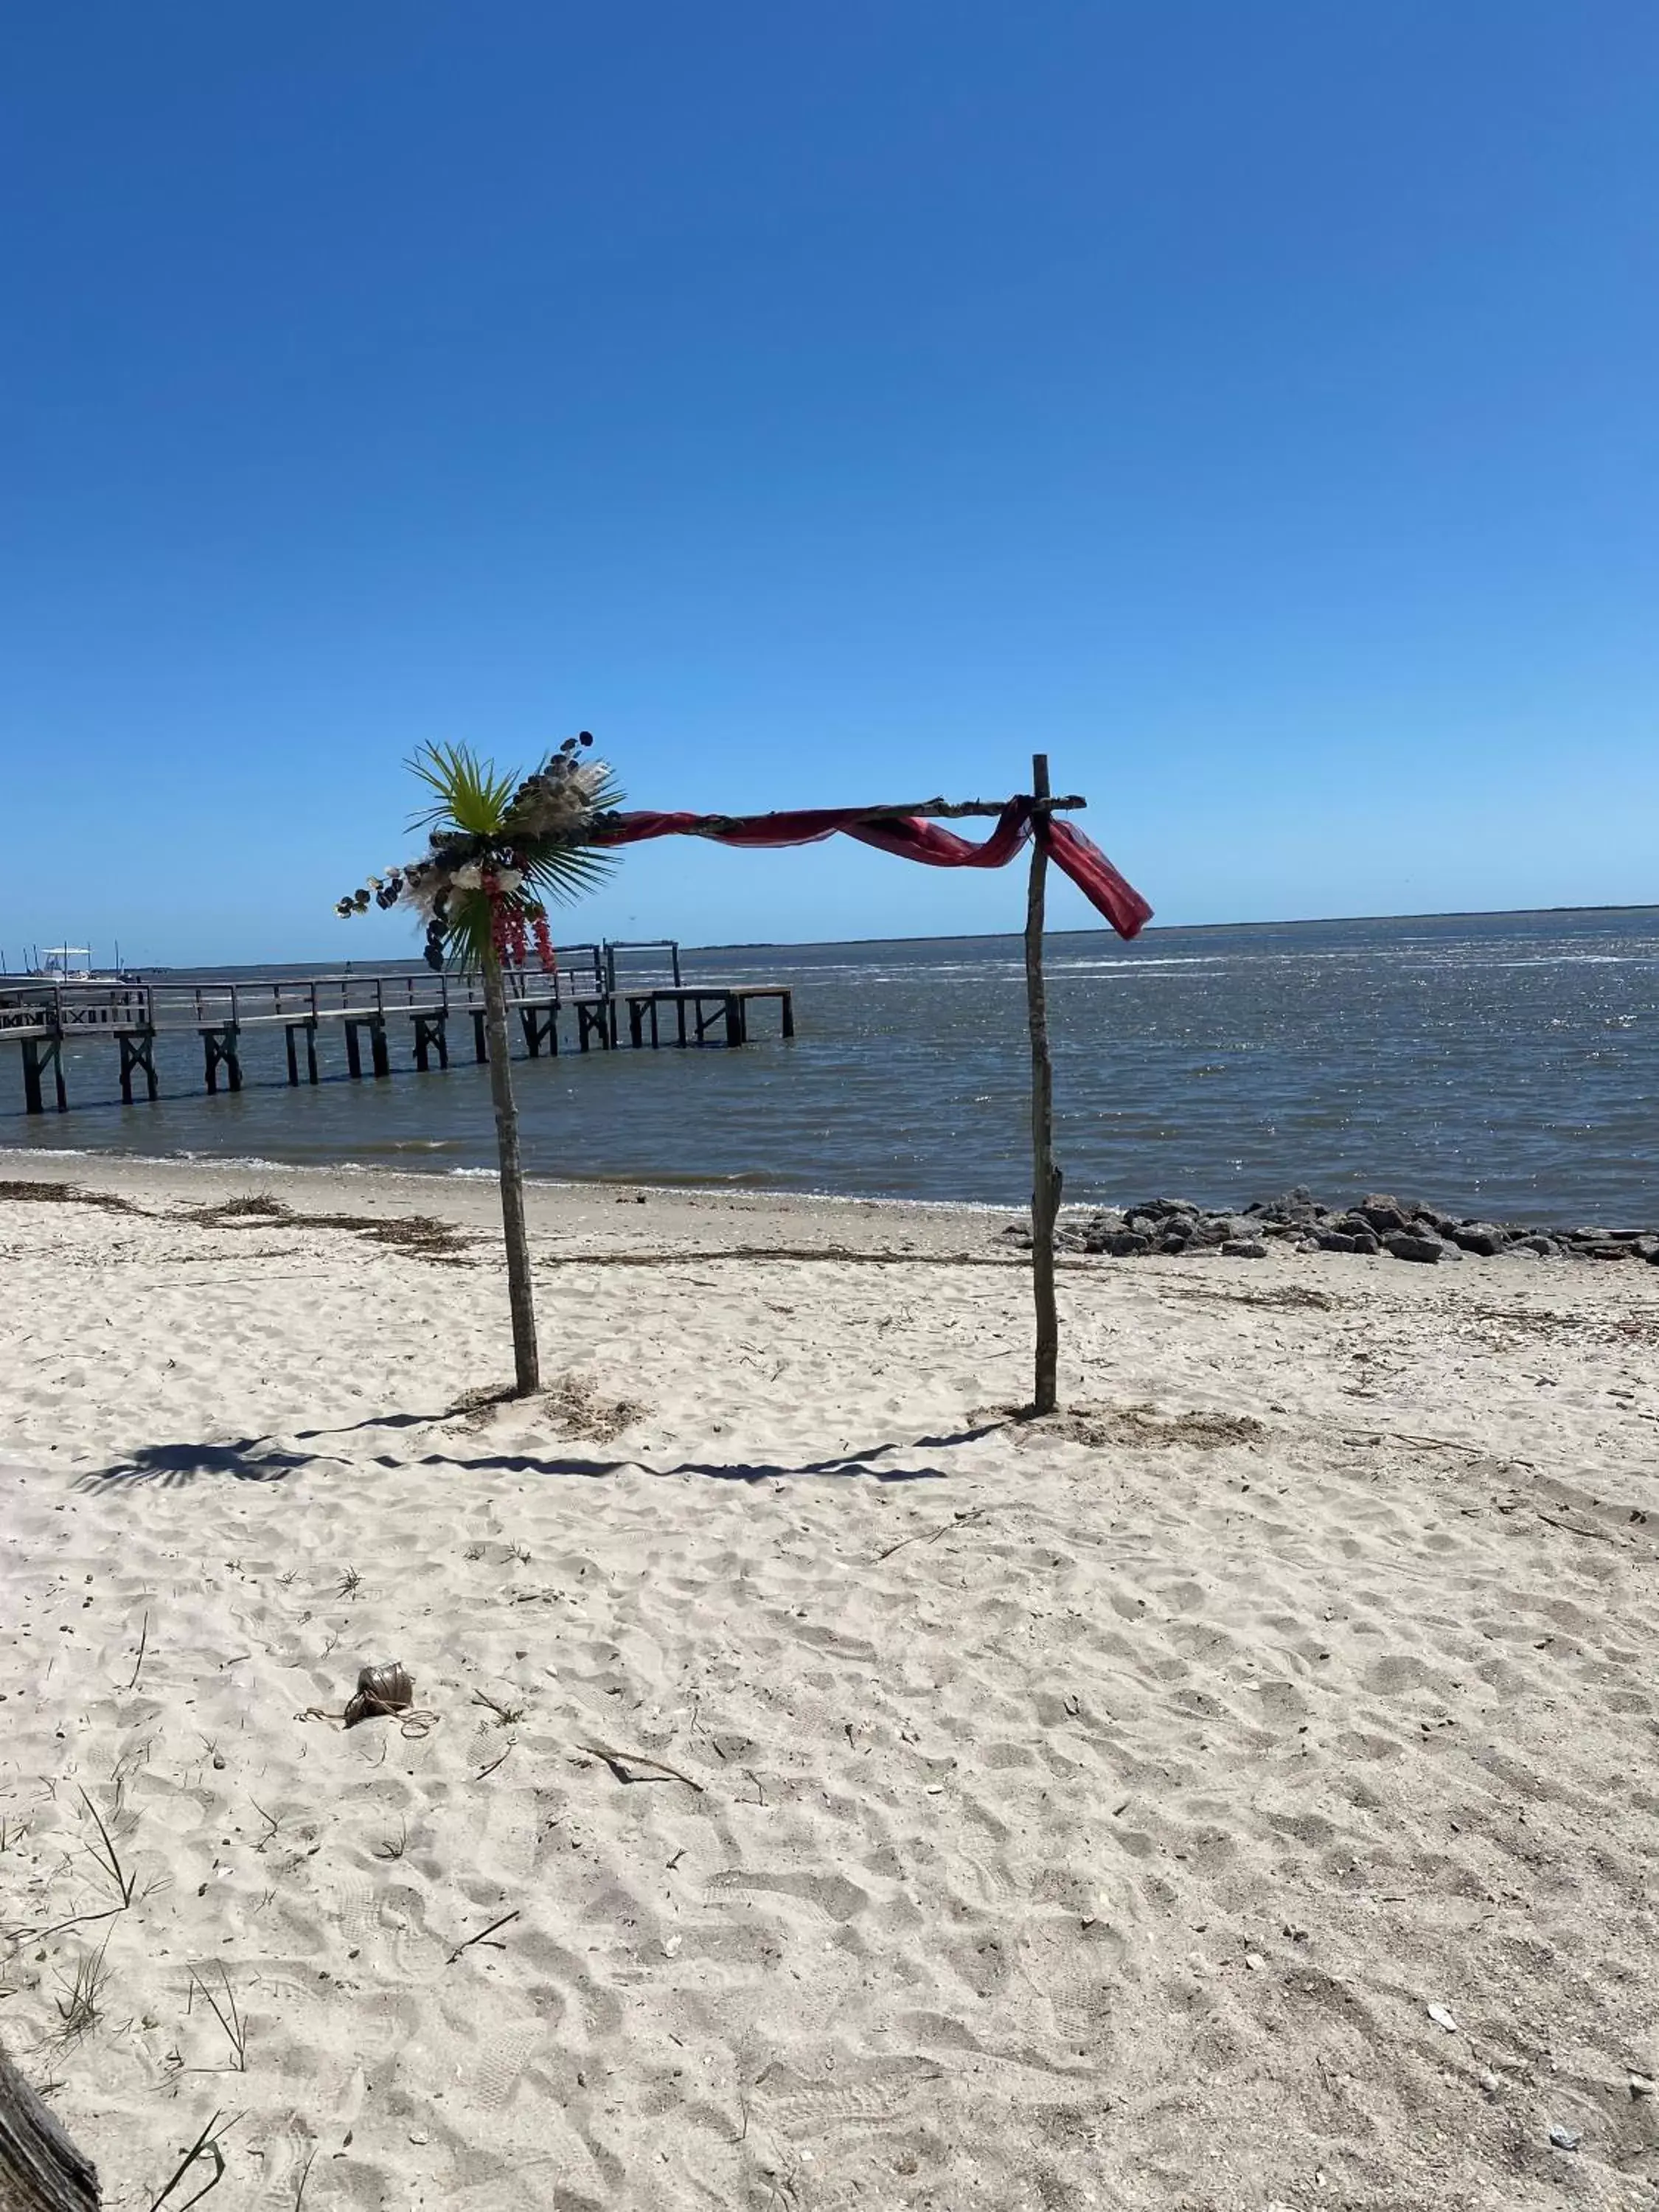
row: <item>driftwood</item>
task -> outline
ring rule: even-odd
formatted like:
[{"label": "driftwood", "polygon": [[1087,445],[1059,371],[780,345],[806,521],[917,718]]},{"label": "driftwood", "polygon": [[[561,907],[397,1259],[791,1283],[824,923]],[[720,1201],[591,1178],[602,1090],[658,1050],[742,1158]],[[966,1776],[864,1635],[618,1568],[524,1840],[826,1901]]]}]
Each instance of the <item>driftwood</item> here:
[{"label": "driftwood", "polygon": [[0,2212],[95,2212],[101,2202],[95,2168],[73,2145],[46,2106],[0,2048]]}]

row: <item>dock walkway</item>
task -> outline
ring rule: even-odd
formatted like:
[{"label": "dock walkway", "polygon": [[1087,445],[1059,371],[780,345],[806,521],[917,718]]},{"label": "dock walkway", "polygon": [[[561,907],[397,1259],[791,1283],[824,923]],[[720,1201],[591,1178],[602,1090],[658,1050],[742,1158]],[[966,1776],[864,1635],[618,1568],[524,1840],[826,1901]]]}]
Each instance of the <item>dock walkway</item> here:
[{"label": "dock walkway", "polygon": [[[0,977],[0,1042],[20,1049],[26,1111],[68,1110],[64,1045],[104,1036],[116,1043],[121,1099],[131,1105],[139,1083],[152,1102],[160,1096],[155,1051],[161,1039],[192,1036],[198,1041],[207,1093],[243,1087],[241,1036],[249,1030],[283,1030],[288,1084],[319,1082],[319,1037],[331,1031],[343,1039],[347,1075],[384,1079],[393,1073],[390,1024],[406,1023],[414,1072],[449,1066],[451,1021],[470,1023],[474,1059],[488,1061],[482,987],[465,978],[406,970],[255,979],[174,978],[117,983]],[[750,1008],[758,1003],[776,1002],[781,1036],[794,1036],[793,994],[788,986],[684,982],[677,943],[649,946],[614,944],[568,948],[555,976],[514,969],[507,975],[509,1021],[516,1019],[528,1058],[558,1054],[563,1017],[580,1051],[617,1048],[624,1031],[633,1048],[713,1044],[738,1048],[750,1042]],[[649,949],[671,955],[672,983],[619,979],[617,952]]]}]

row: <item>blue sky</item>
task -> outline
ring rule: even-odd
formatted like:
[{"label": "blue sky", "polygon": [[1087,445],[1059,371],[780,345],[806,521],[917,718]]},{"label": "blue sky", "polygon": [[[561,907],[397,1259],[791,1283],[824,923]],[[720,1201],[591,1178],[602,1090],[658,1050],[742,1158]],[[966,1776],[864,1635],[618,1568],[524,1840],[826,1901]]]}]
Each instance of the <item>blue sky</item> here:
[{"label": "blue sky", "polygon": [[[1659,14],[1647,0],[1158,1],[844,0],[836,9],[407,0],[226,7],[218,0],[82,0],[11,11],[1,80],[0,781],[8,822],[0,949],[67,933],[149,960],[390,955],[413,948],[398,918],[336,923],[337,893],[406,848],[404,754],[424,738],[466,738],[514,763],[586,726],[640,804],[738,809],[1018,789],[1041,743],[1100,839],[1170,922],[1659,898]],[[1013,877],[938,875],[838,842],[783,856],[656,845],[562,930],[725,940],[1013,927]],[[1056,926],[1089,918],[1065,886]]]}]

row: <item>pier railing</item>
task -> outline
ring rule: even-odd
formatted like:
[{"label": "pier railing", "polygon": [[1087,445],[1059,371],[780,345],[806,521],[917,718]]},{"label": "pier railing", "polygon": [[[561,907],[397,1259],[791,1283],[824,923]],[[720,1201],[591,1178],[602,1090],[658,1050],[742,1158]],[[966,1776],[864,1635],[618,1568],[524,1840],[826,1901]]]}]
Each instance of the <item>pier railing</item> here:
[{"label": "pier railing", "polygon": [[[173,979],[146,985],[18,981],[0,986],[0,1029],[46,1025],[68,1032],[88,1029],[134,1028],[184,1030],[224,1023],[244,1026],[263,1022],[317,1018],[349,1012],[469,1012],[483,1005],[482,988],[449,973],[400,971],[375,974],[355,970],[336,975],[250,980]],[[507,970],[506,979],[509,1004],[543,1004],[605,994],[592,972],[562,969],[553,977],[531,969]]]}]

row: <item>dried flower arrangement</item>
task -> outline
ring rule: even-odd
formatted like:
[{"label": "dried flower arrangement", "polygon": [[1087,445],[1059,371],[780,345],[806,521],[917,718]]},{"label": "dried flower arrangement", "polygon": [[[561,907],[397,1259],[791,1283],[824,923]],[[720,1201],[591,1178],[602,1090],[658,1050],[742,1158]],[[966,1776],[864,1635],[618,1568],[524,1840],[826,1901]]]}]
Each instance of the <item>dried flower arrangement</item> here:
[{"label": "dried flower arrangement", "polygon": [[556,958],[549,929],[546,898],[569,899],[593,887],[612,863],[591,841],[621,796],[606,762],[587,756],[594,740],[586,731],[562,744],[539,769],[514,786],[511,774],[497,774],[465,747],[429,744],[415,756],[410,766],[436,795],[436,802],[410,825],[429,829],[428,851],[417,860],[392,866],[335,902],[340,917],[401,906],[416,912],[425,924],[425,957],[429,966],[481,967],[487,945],[503,966],[525,968],[532,954],[544,972],[555,972]]}]

